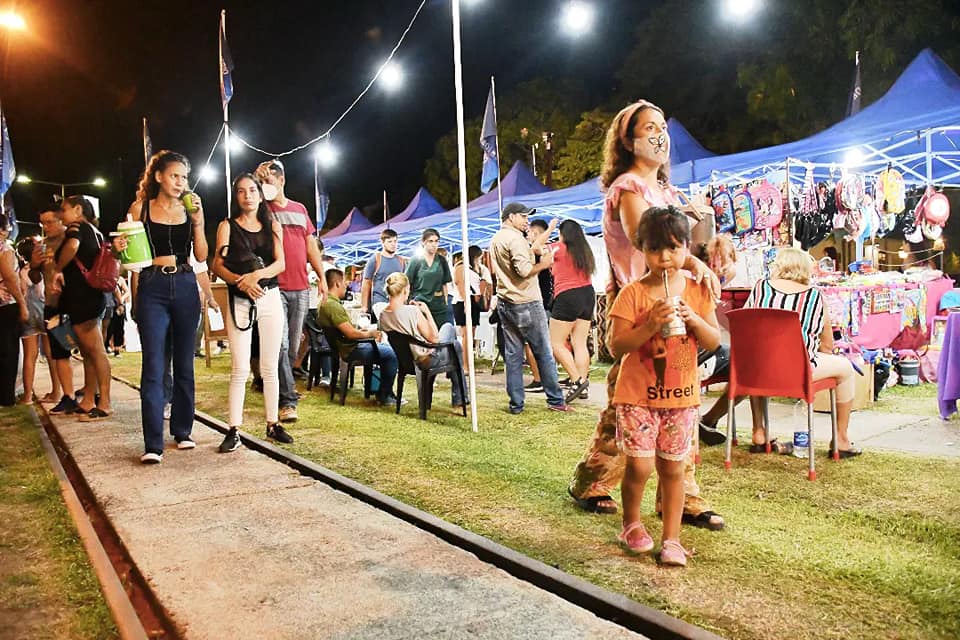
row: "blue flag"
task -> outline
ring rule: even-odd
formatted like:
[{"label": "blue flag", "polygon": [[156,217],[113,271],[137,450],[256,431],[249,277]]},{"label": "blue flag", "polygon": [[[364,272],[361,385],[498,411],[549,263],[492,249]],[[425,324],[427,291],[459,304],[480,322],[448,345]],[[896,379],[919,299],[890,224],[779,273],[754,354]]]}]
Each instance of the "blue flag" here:
[{"label": "blue flag", "polygon": [[225,31],[225,11],[222,11],[219,31],[220,55],[221,93],[223,106],[226,107],[233,95],[232,72],[234,68],[234,64],[232,58],[227,42]]},{"label": "blue flag", "polygon": [[7,124],[2,108],[0,106],[0,205],[4,214],[7,218],[10,230],[8,237],[12,240],[16,238],[18,233],[18,226],[12,200],[12,194],[9,190],[16,177],[16,173]]},{"label": "blue flag", "polygon": [[0,107],[0,150],[3,150],[0,154],[0,196],[6,193],[16,178],[16,172],[5,114],[3,112],[2,107]]},{"label": "blue flag", "polygon": [[493,86],[491,86],[486,105],[480,139],[480,144],[483,151],[483,162],[480,188],[483,193],[489,192],[499,178],[499,168],[497,150],[497,127],[495,109],[495,102]]},{"label": "blue flag", "polygon": [[326,191],[322,181],[321,175],[318,169],[318,162],[314,158],[315,186],[316,229],[318,234],[325,223],[329,205],[329,196]]}]

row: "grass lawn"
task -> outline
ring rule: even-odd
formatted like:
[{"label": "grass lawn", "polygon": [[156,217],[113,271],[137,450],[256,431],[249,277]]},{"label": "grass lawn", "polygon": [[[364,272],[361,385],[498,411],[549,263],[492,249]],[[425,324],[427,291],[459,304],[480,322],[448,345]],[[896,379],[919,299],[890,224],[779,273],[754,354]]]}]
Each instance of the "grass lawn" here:
[{"label": "grass lawn", "polygon": [[51,471],[27,408],[0,408],[0,638],[23,640],[70,638],[99,640],[117,637],[117,633],[73,523],[62,500],[58,482]]},{"label": "grass lawn", "polygon": [[[620,517],[583,514],[565,496],[568,479],[595,426],[596,410],[583,407],[571,415],[547,412],[542,396],[529,399],[526,412],[517,416],[507,414],[505,393],[483,388],[479,398],[480,434],[472,434],[467,421],[449,411],[446,385],[436,393],[435,408],[426,422],[416,419],[415,393],[401,415],[366,404],[359,389],[349,394],[346,408],[329,402],[324,392],[307,392],[299,407],[300,420],[289,429],[296,439],[290,450],[392,496],[610,590],[732,638],[960,638],[960,465],[954,460],[868,452],[859,459],[833,464],[819,451],[819,480],[812,484],[805,479],[806,461],[784,456],[750,456],[743,447],[735,455],[733,473],[723,472],[721,448],[706,449],[699,474],[702,488],[729,525],[720,533],[684,527],[682,541],[698,553],[687,570],[659,569],[651,558],[626,558],[615,544]],[[212,370],[197,363],[197,406],[225,418],[229,355],[216,356]],[[926,390],[888,390],[883,405],[904,412],[935,402]],[[248,394],[245,430],[262,435],[264,426],[261,395]],[[138,381],[139,355],[127,354],[113,362],[115,374]],[[651,485],[644,505],[645,519],[655,540],[661,529],[653,510]]]}]

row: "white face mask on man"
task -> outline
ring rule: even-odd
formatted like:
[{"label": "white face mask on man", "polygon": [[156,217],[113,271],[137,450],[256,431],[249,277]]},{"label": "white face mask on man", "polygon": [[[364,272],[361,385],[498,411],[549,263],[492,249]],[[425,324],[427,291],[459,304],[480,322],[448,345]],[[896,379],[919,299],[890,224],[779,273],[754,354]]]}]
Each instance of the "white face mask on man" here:
[{"label": "white face mask on man", "polygon": [[264,182],[261,186],[262,191],[264,197],[266,201],[272,201],[276,199],[279,195],[279,191],[277,187],[270,183]]},{"label": "white face mask on man", "polygon": [[633,154],[644,159],[662,164],[666,162],[669,158],[670,138],[666,132],[662,132],[656,136],[650,137],[641,137],[633,139]]}]

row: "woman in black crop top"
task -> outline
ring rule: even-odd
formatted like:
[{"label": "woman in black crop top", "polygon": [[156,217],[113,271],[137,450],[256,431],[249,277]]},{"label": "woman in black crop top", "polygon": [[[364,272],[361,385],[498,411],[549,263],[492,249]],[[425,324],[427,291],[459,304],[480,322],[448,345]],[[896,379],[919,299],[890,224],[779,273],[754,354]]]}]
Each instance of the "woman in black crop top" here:
[{"label": "woman in black crop top", "polygon": [[281,340],[286,328],[286,318],[276,276],[284,270],[284,260],[281,226],[272,216],[266,205],[260,185],[251,174],[245,173],[234,179],[231,216],[219,224],[212,270],[232,289],[226,324],[230,345],[232,367],[229,391],[229,432],[220,446],[220,452],[225,453],[239,448],[238,428],[242,425],[246,381],[250,371],[251,325],[255,319],[259,330],[260,362],[267,425],[266,436],[279,442],[288,443],[294,441],[278,422],[279,383],[278,369]]},{"label": "woman in black crop top", "polygon": [[[179,449],[192,449],[195,445],[191,438],[194,413],[194,342],[201,311],[197,280],[189,261],[191,252],[198,263],[206,262],[208,252],[204,229],[204,215],[199,196],[191,194],[196,211],[188,212],[182,198],[188,187],[189,162],[186,157],[173,151],[163,150],[152,157],[140,181],[137,198],[128,211],[128,218],[143,221],[152,252],[153,264],[133,276],[131,308],[139,329],[142,347],[141,405],[145,450],[140,462],[148,464],[161,462],[164,449],[164,405],[163,378],[169,357],[173,362],[173,389],[169,429]],[[121,236],[114,241],[115,250],[123,250],[126,240]]]},{"label": "woman in black crop top", "polygon": [[105,308],[104,293],[88,285],[80,267],[90,270],[99,251],[103,238],[94,224],[96,216],[92,203],[85,197],[73,194],[61,202],[60,217],[66,228],[65,239],[55,254],[56,268],[63,278],[63,285],[60,300],[60,310],[70,316],[84,364],[84,395],[78,402],[78,412],[82,421],[93,421],[102,419],[112,414],[110,398],[111,368],[104,349],[100,321]]}]

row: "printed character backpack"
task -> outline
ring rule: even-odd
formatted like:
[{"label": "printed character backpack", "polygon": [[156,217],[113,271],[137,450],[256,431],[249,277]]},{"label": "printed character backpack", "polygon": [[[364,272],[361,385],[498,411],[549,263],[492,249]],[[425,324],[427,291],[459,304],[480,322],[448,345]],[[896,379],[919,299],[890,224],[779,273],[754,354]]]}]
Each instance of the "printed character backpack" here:
[{"label": "printed character backpack", "polygon": [[717,229],[719,233],[727,233],[732,232],[735,228],[735,223],[733,199],[730,193],[725,187],[721,187],[712,197],[711,204],[715,212]]}]

